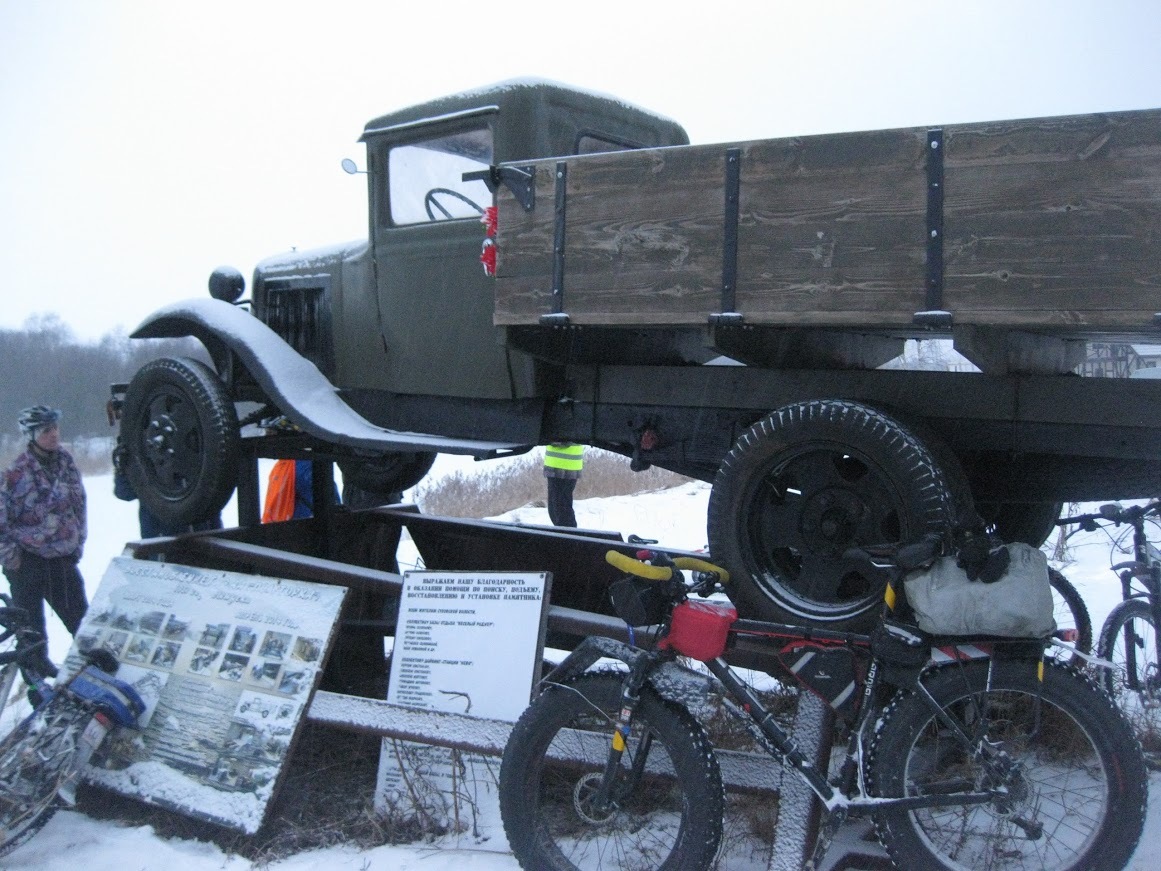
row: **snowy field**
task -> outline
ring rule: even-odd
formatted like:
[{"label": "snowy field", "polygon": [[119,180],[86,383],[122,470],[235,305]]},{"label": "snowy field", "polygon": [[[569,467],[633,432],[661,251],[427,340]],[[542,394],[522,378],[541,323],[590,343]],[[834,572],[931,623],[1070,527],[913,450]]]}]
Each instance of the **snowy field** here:
[{"label": "snowy field", "polygon": [[[215,846],[198,841],[158,838],[149,827],[127,828],[108,821],[96,821],[76,812],[60,812],[41,833],[3,859],[3,868],[43,871],[162,871],[245,871],[252,863],[223,853]],[[693,551],[705,547],[705,510],[709,492],[708,485],[696,483],[661,492],[581,501],[575,507],[581,527],[605,529],[657,539],[665,546]],[[491,871],[511,871],[518,867],[511,855],[454,849],[438,843],[364,850],[333,848],[305,853],[265,866],[275,871]],[[91,598],[111,558],[121,553],[125,541],[137,538],[136,503],[120,502],[113,497],[111,476],[92,476],[85,480],[90,506],[90,536],[81,566]],[[1072,540],[1072,562],[1061,568],[1086,598],[1096,631],[1120,595],[1115,577],[1109,570],[1112,543],[1105,534],[1080,535]],[[1151,775],[1150,809],[1144,834],[1130,868],[1134,871],[1155,871],[1161,867],[1161,774]],[[63,660],[71,639],[50,612],[50,654],[55,661]],[[534,524],[549,523],[544,507],[525,506],[502,516],[504,520]],[[471,460],[440,456],[433,475],[472,467]],[[223,514],[227,527],[237,521],[233,504]],[[401,564],[407,561],[407,541],[400,552]]]}]

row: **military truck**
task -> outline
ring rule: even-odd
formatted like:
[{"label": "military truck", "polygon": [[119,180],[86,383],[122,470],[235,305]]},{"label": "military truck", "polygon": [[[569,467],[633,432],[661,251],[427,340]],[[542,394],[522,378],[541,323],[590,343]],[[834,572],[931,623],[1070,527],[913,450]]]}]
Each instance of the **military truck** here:
[{"label": "military truck", "polygon": [[[348,479],[376,493],[394,493],[421,480],[438,451],[494,458],[554,441],[582,442],[713,483],[707,526],[711,554],[735,573],[735,598],[748,615],[844,628],[868,624],[884,580],[842,557],[850,545],[907,539],[978,513],[1006,540],[1044,541],[1062,501],[1145,497],[1161,493],[1161,383],[1145,380],[1079,377],[1074,372],[1090,341],[1149,341],[1161,322],[1161,111],[1147,111],[839,134],[693,147],[679,124],[616,99],[542,81],[521,79],[395,111],[366,123],[369,237],[337,247],[275,256],[256,265],[248,301],[241,272],[227,267],[213,272],[209,298],[172,304],[147,317],[134,337],[197,336],[213,364],[168,358],[144,366],[125,389],[122,430],[131,481],[147,506],[168,522],[188,522],[218,510],[257,456],[294,456],[337,462]],[[914,371],[886,367],[911,339],[950,339],[980,371]]]}]

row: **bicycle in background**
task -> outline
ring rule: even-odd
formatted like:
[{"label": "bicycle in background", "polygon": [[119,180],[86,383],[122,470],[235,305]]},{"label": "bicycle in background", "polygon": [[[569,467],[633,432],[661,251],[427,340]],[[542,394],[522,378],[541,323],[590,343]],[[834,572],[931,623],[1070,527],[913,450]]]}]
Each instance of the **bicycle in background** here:
[{"label": "bicycle in background", "polygon": [[0,741],[0,856],[7,853],[42,829],[58,808],[75,805],[80,772],[111,729],[117,726],[136,727],[146,705],[133,687],[113,677],[119,663],[108,650],[95,650],[86,654],[86,664],[72,676],[54,685],[45,670],[45,637],[30,628],[27,612],[13,607],[7,596],[0,595],[0,642],[15,640],[14,648],[0,652],[0,688],[6,706],[19,671],[24,677],[35,709]]},{"label": "bicycle in background", "polygon": [[1097,657],[1112,662],[1112,667],[1101,669],[1100,680],[1135,727],[1145,751],[1150,768],[1161,769],[1161,637],[1158,632],[1161,622],[1161,552],[1148,541],[1145,528],[1148,521],[1161,515],[1161,500],[1142,506],[1101,505],[1096,513],[1061,518],[1056,522],[1058,526],[1076,525],[1079,529],[1092,532],[1102,528],[1128,526],[1133,532],[1132,559],[1110,566],[1120,581],[1122,601],[1112,610],[1102,626],[1097,645]]}]

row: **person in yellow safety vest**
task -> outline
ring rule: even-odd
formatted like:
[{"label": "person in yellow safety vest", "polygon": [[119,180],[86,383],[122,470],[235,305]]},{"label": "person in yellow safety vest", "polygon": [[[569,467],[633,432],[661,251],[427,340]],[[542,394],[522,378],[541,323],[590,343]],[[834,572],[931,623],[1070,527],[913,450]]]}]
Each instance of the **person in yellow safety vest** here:
[{"label": "person in yellow safety vest", "polygon": [[553,443],[546,446],[544,460],[544,473],[547,481],[548,507],[549,516],[553,525],[564,527],[578,527],[573,508],[573,496],[577,481],[582,476],[584,447],[580,444],[564,443]]}]

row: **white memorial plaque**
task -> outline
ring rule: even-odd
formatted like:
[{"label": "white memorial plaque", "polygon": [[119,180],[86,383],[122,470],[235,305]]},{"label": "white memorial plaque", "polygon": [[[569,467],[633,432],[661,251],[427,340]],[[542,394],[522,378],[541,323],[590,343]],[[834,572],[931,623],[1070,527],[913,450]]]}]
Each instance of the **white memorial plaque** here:
[{"label": "white memorial plaque", "polygon": [[78,650],[104,646],[122,662],[117,677],[135,686],[148,705],[144,731],[121,730],[111,735],[93,758],[85,779],[126,795],[251,834],[258,830],[333,637],[346,588],[123,558],[113,559],[82,623],[64,667],[71,674],[84,664]]},{"label": "white memorial plaque", "polygon": [[[401,594],[387,700],[395,704],[503,720],[515,721],[527,706],[540,663],[544,640],[550,579],[546,573],[407,572]],[[499,759],[387,738],[383,743],[376,806],[383,812],[419,817],[422,823],[457,833],[475,845],[507,850],[498,813],[497,790]]]}]

